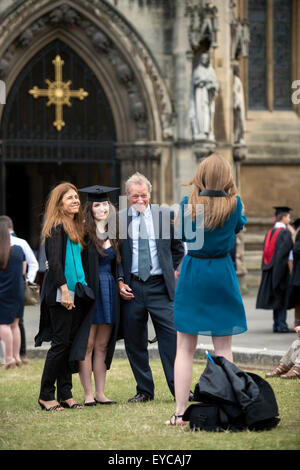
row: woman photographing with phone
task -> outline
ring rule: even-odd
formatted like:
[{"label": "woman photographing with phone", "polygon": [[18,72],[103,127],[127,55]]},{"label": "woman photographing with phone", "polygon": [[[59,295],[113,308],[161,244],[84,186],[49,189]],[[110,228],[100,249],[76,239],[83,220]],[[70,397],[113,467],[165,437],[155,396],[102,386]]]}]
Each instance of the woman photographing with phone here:
[{"label": "woman photographing with phone", "polygon": [[[243,212],[243,205],[236,188],[230,163],[221,155],[213,154],[200,163],[193,178],[187,186],[192,186],[192,194],[181,199],[178,221],[183,234],[183,240],[187,242],[188,252],[183,261],[174,301],[174,321],[177,332],[177,351],[175,363],[175,383],[176,411],[165,424],[170,425],[182,425],[187,423],[183,419],[188,400],[192,379],[194,354],[197,346],[198,335],[211,336],[215,355],[225,357],[228,361],[233,362],[232,345],[232,336],[247,331],[247,323],[238,280],[230,254],[234,244],[236,234],[242,230],[247,219]],[[196,246],[195,241],[185,234],[187,225],[192,225],[194,235],[204,234],[203,246]]]}]

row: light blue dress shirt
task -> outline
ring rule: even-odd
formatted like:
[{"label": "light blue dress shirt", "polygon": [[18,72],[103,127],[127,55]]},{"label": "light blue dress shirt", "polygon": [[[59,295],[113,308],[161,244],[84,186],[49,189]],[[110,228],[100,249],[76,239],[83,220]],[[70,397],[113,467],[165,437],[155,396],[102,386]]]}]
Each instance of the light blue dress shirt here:
[{"label": "light blue dress shirt", "polygon": [[[158,258],[153,221],[150,205],[149,204],[144,212],[146,225],[149,241],[152,268],[149,275],[161,275],[162,273],[159,262]],[[131,273],[138,275],[138,244],[139,232],[140,218],[139,213],[131,206],[132,222],[132,262]]]}]

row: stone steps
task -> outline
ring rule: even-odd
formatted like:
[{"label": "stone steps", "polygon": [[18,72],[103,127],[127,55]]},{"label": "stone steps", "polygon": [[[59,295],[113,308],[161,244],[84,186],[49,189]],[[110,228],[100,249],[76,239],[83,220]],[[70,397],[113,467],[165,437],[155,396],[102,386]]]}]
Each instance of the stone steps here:
[{"label": "stone steps", "polygon": [[283,132],[266,131],[262,132],[258,131],[247,136],[246,134],[247,141],[247,145],[256,144],[260,145],[265,143],[270,144],[277,144],[279,143],[290,144],[292,138],[293,144],[300,143],[300,129],[298,128],[294,131],[289,131],[282,133]]},{"label": "stone steps", "polygon": [[[280,162],[283,163],[286,158],[291,159],[295,159],[295,163],[299,163],[300,153],[300,138],[298,142],[291,142],[287,143],[271,142],[260,143],[256,142],[247,142],[248,152],[248,158],[257,158],[274,160],[275,157],[283,161]],[[289,140],[291,137],[289,134]]]},{"label": "stone steps", "polygon": [[273,164],[277,161],[280,164],[291,163],[299,164],[300,154],[300,120],[296,113],[290,111],[276,112],[271,113],[267,111],[255,112],[250,110],[247,117],[245,138],[248,149],[248,163],[255,161],[255,163]]},{"label": "stone steps", "polygon": [[[257,165],[257,171],[264,171],[260,165],[299,165],[300,161],[300,119],[298,115],[291,111],[277,111],[273,112],[265,111],[248,111],[247,115],[245,139],[248,150],[247,160],[242,164],[249,165]],[[258,287],[260,283],[261,275],[261,264],[263,249],[263,245],[266,233],[272,227],[273,223],[272,217],[265,218],[261,217],[248,217],[248,221],[245,232],[243,236],[244,242],[244,262],[247,270],[246,281],[247,288]]]}]

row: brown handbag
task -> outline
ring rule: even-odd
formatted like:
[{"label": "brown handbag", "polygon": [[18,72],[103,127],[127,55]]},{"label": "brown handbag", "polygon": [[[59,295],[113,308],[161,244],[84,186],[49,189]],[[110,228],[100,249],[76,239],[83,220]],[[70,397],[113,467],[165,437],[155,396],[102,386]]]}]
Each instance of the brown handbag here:
[{"label": "brown handbag", "polygon": [[39,284],[31,283],[25,280],[24,282],[25,300],[25,306],[32,306],[38,304],[40,301],[40,288]]}]

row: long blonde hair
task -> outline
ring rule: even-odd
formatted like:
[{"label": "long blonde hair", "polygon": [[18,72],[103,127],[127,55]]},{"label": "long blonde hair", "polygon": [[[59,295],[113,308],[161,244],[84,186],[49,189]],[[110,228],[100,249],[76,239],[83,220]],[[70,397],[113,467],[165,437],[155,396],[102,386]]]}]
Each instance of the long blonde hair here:
[{"label": "long blonde hair", "polygon": [[[188,203],[192,205],[192,218],[195,219],[197,212],[197,205],[200,204],[204,206],[204,227],[209,230],[214,230],[219,224],[222,228],[225,222],[235,210],[237,190],[234,180],[232,169],[230,164],[221,154],[213,154],[200,163],[192,180],[185,186],[195,186],[189,198]],[[227,197],[214,197],[200,196],[199,194],[203,189],[212,190],[222,190],[226,192]]]},{"label": "long blonde hair", "polygon": [[79,208],[79,212],[75,215],[73,220],[67,216],[63,210],[62,201],[63,197],[69,190],[73,189],[78,194],[77,188],[72,184],[68,182],[63,182],[55,187],[50,193],[46,206],[45,219],[42,233],[45,238],[51,237],[51,230],[61,224],[62,224],[65,231],[71,240],[75,243],[80,242],[83,246],[83,218],[81,206]]}]

